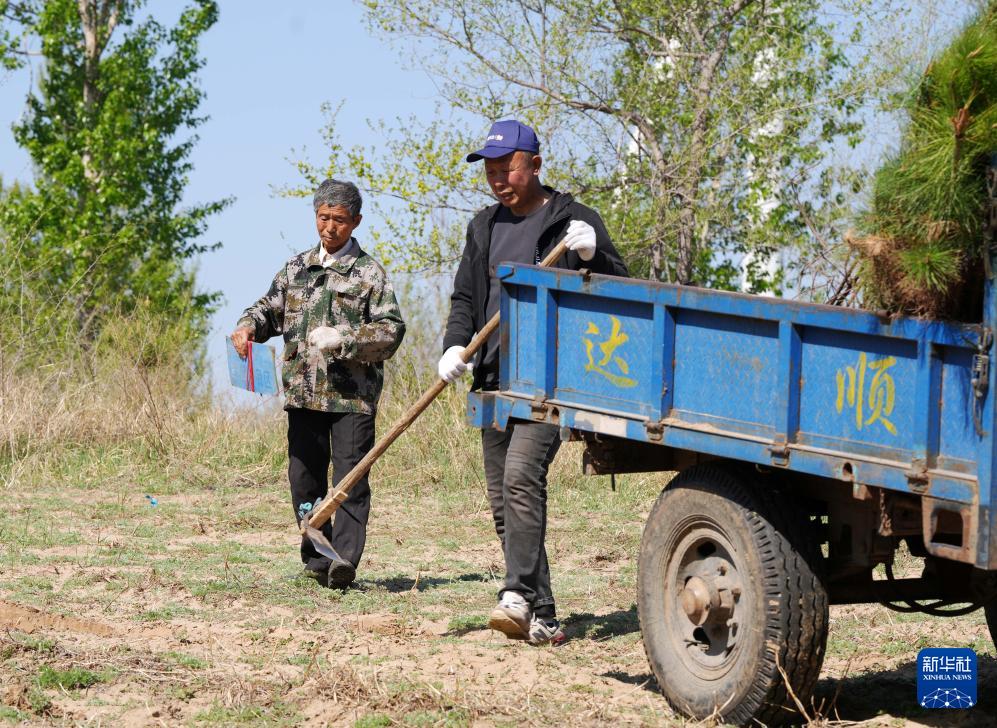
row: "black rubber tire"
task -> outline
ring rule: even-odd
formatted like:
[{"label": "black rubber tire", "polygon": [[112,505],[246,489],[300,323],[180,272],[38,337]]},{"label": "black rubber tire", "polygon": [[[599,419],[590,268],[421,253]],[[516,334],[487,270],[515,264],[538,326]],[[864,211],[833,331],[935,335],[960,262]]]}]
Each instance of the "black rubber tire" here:
[{"label": "black rubber tire", "polygon": [[[805,723],[786,684],[808,713],[825,652],[828,623],[828,596],[820,574],[820,553],[811,522],[787,498],[780,498],[762,487],[753,487],[724,465],[706,464],[685,470],[662,492],[651,511],[641,541],[638,577],[638,611],[645,650],[653,673],[668,702],[678,711],[697,720],[712,715],[735,725]],[[699,573],[729,575],[703,577],[724,588],[727,600],[735,599],[731,617],[697,629],[680,604],[679,593]]]}]

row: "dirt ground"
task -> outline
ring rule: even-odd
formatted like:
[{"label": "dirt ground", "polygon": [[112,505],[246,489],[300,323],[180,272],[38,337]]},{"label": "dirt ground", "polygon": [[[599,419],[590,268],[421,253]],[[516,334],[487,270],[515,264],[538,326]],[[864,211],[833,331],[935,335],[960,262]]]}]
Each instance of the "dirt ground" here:
[{"label": "dirt ground", "polygon": [[[603,482],[583,479],[552,492],[549,545],[559,606],[570,640],[560,648],[533,648],[483,628],[499,584],[501,557],[479,487],[426,490],[415,500],[410,488],[388,487],[377,493],[366,555],[356,587],[345,592],[325,590],[298,575],[297,544],[282,486],[180,488],[160,483],[151,507],[147,490],[123,478],[98,485],[83,479],[73,488],[11,487],[0,491],[0,723],[63,726],[333,725],[340,726],[684,725],[659,695],[643,652],[634,602],[635,558],[641,525],[660,484],[622,478],[619,492],[611,495]],[[816,723],[900,726],[997,726],[997,660],[981,613],[949,619],[897,614],[878,606],[833,607],[827,658],[817,694]],[[981,705],[970,711],[924,711],[915,705],[915,657],[921,646],[973,646],[979,656]]]}]

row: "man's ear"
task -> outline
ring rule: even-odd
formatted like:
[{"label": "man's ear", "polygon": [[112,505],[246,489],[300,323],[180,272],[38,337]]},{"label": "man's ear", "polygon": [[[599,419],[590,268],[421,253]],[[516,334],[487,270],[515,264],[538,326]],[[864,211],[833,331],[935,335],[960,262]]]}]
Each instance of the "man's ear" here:
[{"label": "man's ear", "polygon": [[353,219],[353,225],[354,229],[359,226],[363,218],[362,214],[357,214]]},{"label": "man's ear", "polygon": [[534,176],[538,176],[541,168],[542,162],[542,157],[539,155],[533,155],[531,160],[533,165],[533,172]]}]

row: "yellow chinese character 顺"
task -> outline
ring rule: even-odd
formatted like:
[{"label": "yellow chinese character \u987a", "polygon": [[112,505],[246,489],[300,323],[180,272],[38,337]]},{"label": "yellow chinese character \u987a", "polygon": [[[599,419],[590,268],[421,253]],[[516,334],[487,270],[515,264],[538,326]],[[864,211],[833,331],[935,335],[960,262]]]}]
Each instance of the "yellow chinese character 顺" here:
[{"label": "yellow chinese character \u987a", "polygon": [[[896,364],[896,358],[892,356],[870,362],[864,352],[860,353],[856,367],[849,366],[836,372],[837,395],[835,405],[837,413],[843,412],[846,401],[849,408],[854,408],[856,428],[860,430],[865,426],[879,421],[890,434],[897,435],[897,429],[887,417],[892,414],[895,403],[895,382],[887,370]],[[866,396],[866,374],[871,371],[872,377]]]}]

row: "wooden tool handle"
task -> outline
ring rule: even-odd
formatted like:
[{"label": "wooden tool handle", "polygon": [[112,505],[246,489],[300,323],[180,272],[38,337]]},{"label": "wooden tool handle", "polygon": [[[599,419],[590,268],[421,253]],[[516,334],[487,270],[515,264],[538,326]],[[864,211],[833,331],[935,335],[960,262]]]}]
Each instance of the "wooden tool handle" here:
[{"label": "wooden tool handle", "polygon": [[[395,422],[389,430],[341,481],[332,496],[327,498],[301,522],[301,529],[303,534],[306,527],[319,528],[326,523],[345,500],[354,486],[370,469],[374,463],[448,385],[446,381],[439,379]],[[499,325],[499,314],[495,314],[475,336],[465,349],[461,356],[464,363],[469,362]],[[566,252],[567,247],[563,239],[540,263],[540,267],[550,267]]]}]

